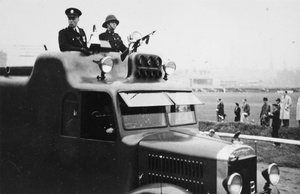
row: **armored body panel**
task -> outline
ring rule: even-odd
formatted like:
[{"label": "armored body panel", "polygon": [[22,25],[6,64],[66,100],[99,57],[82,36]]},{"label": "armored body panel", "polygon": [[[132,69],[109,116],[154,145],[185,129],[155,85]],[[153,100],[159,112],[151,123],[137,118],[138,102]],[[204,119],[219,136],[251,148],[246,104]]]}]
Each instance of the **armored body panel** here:
[{"label": "armored body panel", "polygon": [[[264,188],[259,186],[256,170],[256,155],[251,147],[208,137],[197,129],[195,107],[202,102],[194,96],[191,89],[187,86],[166,81],[168,76],[160,56],[133,52],[123,63],[117,53],[101,53],[89,56],[83,56],[77,52],[53,53],[47,52],[38,57],[33,67],[7,67],[0,70],[0,193],[130,193],[156,192],[171,193],[227,193],[232,183],[228,181],[228,177],[238,181],[242,178],[243,182],[235,183],[242,193],[254,193]],[[108,65],[112,71],[107,72]]]}]

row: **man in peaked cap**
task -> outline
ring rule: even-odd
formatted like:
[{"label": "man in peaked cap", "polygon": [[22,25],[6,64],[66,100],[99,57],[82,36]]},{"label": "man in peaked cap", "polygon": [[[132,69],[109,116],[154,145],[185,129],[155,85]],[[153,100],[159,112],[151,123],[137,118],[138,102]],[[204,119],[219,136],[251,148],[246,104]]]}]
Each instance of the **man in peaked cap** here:
[{"label": "man in peaked cap", "polygon": [[110,42],[111,47],[110,51],[115,52],[124,52],[127,48],[123,43],[122,39],[121,38],[118,34],[114,32],[119,23],[119,20],[113,15],[108,15],[106,18],[105,22],[102,25],[102,27],[107,29],[106,32],[100,34],[99,37],[100,40],[106,40]]},{"label": "man in peaked cap", "polygon": [[68,27],[59,31],[59,35],[58,39],[59,43],[59,47],[61,51],[80,51],[87,55],[89,55],[89,51],[87,47],[87,42],[86,35],[83,29],[79,28],[77,25],[79,21],[79,18],[82,14],[80,10],[76,8],[67,8],[65,12],[68,18],[68,23],[69,23]]}]

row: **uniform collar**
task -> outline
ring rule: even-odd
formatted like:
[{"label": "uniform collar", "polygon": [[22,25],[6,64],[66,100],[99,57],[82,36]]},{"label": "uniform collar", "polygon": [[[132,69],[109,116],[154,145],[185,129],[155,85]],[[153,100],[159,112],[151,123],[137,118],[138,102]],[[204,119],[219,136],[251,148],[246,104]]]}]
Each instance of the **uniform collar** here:
[{"label": "uniform collar", "polygon": [[112,31],[106,30],[106,32],[110,34],[114,34],[114,31]]},{"label": "uniform collar", "polygon": [[73,30],[73,32],[75,28],[77,32],[80,32],[80,28],[77,26],[73,28],[73,27],[68,26],[69,31],[70,30]]}]

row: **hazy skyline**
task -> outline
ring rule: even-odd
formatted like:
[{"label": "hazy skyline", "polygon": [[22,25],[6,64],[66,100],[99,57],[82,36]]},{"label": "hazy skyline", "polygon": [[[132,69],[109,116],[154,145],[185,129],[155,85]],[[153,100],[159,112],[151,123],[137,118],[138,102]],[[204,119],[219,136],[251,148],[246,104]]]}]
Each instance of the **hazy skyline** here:
[{"label": "hazy skyline", "polygon": [[[78,25],[84,29],[88,37],[92,30],[92,26],[96,23],[98,34],[105,30],[101,26],[108,14],[113,14],[121,21],[116,31],[120,34],[125,44],[127,44],[127,35],[134,31],[138,31],[145,35],[156,29],[156,34],[151,37],[149,45],[144,45],[140,48],[140,52],[149,52],[160,55],[164,59],[170,59],[175,61],[179,69],[187,68],[214,69],[249,69],[294,69],[300,67],[300,0],[190,0],[130,0],[126,1],[118,0],[105,0],[99,1],[93,0],[81,1],[77,0],[67,1],[24,0],[20,1],[12,0],[0,0],[0,20],[1,24],[0,35],[0,50],[4,51],[10,45],[46,45],[50,51],[58,51],[58,30],[67,27],[67,18],[64,13],[65,9],[69,7],[77,7],[83,12]],[[9,61],[13,54],[9,51]]]}]

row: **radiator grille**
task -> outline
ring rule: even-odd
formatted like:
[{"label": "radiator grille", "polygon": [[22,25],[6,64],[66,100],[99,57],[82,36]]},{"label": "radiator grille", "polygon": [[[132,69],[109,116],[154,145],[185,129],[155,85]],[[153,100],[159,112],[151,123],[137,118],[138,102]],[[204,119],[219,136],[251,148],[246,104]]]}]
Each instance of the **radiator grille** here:
[{"label": "radiator grille", "polygon": [[204,186],[201,180],[203,177],[203,163],[195,160],[190,160],[177,157],[171,157],[160,155],[152,154],[148,154],[148,179],[149,183],[153,183],[162,182],[177,185],[190,191],[194,193],[204,193]]},{"label": "radiator grille", "polygon": [[172,174],[177,175],[181,177],[184,176],[186,177],[201,178],[203,177],[203,166],[201,162],[192,160],[182,159],[174,157],[165,157],[165,156],[149,154],[148,157],[148,169],[150,170]]}]

